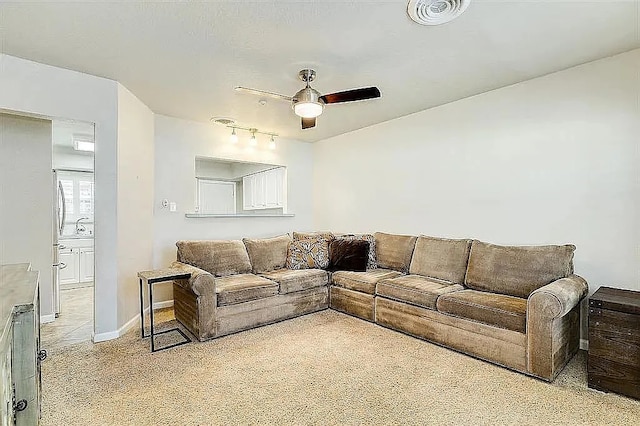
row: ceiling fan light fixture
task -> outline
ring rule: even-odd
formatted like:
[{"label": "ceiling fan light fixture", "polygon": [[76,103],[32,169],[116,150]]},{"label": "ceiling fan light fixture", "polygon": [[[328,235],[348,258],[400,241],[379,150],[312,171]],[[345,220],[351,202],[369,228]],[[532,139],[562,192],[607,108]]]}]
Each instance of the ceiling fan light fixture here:
[{"label": "ceiling fan light fixture", "polygon": [[308,86],[297,92],[293,99],[293,109],[295,114],[303,118],[315,118],[322,114],[324,106],[323,102],[320,99],[320,93],[314,89]]},{"label": "ceiling fan light fixture", "polygon": [[299,102],[294,105],[294,110],[295,114],[301,117],[306,118],[313,118],[317,117],[322,114],[323,110],[323,105],[318,102]]}]

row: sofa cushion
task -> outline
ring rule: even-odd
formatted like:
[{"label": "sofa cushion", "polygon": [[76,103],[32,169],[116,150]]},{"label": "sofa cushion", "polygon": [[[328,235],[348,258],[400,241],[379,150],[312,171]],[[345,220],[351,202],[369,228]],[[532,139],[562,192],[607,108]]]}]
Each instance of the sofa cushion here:
[{"label": "sofa cushion", "polygon": [[367,268],[370,245],[369,241],[361,240],[337,238],[329,242],[329,270],[334,271],[340,270],[347,271],[357,271],[364,272]]},{"label": "sofa cushion", "polygon": [[463,285],[466,272],[472,240],[466,239],[450,239],[425,236],[419,236],[416,242],[409,270],[410,274],[421,275],[435,278]]},{"label": "sofa cushion", "polygon": [[440,295],[463,290],[462,285],[426,277],[419,275],[408,275],[390,279],[385,279],[378,282],[376,289],[376,295],[381,296],[430,309],[436,310],[436,301]]},{"label": "sofa cushion", "polygon": [[253,274],[257,274],[284,268],[287,258],[288,248],[291,238],[289,235],[281,235],[283,236],[261,239],[243,239],[252,267]]},{"label": "sofa cushion", "polygon": [[305,269],[301,270],[281,269],[262,274],[261,276],[276,282],[280,285],[280,294],[285,294],[317,287],[326,286],[328,283],[328,274],[326,271],[319,269]]},{"label": "sofa cushion", "polygon": [[378,232],[374,233],[377,255],[377,263],[380,268],[392,269],[404,273],[408,273],[412,255],[417,237],[413,236],[397,235]]},{"label": "sofa cushion", "polygon": [[364,272],[342,271],[337,271],[332,274],[332,283],[336,286],[373,295],[375,294],[376,284],[381,280],[389,278],[394,278],[402,275],[401,273],[391,270],[378,268]]},{"label": "sofa cushion", "polygon": [[217,297],[217,306],[225,306],[263,298],[272,296],[278,294],[278,283],[265,278],[250,274],[240,274],[216,278],[215,285]]},{"label": "sofa cushion", "polygon": [[438,311],[458,317],[475,321],[510,330],[525,333],[526,329],[526,316],[527,300],[525,299],[506,295],[470,290],[464,290],[442,295],[438,298],[436,303]]},{"label": "sofa cushion", "polygon": [[326,231],[316,232],[297,232],[293,231],[293,240],[295,241],[307,239],[312,239],[323,238],[329,241],[335,238],[335,235],[331,232]]},{"label": "sofa cushion", "polygon": [[570,275],[573,271],[573,256],[575,249],[574,245],[520,246],[502,246],[490,244],[474,240],[471,249],[465,283],[467,287],[477,290],[505,294],[517,297],[526,298],[535,290],[556,280]]},{"label": "sofa cushion", "polygon": [[377,254],[375,238],[372,234],[343,234],[339,235],[336,235],[336,239],[351,240],[360,240],[369,242],[368,260],[366,269],[374,269],[378,267],[377,260]]},{"label": "sofa cushion", "polygon": [[329,265],[328,241],[324,238],[310,238],[301,240],[293,241],[289,244],[286,267],[290,269],[326,269]]},{"label": "sofa cushion", "polygon": [[252,267],[245,246],[241,240],[194,240],[192,241],[179,241],[176,243],[177,249],[177,259],[179,262],[186,263],[206,271],[215,276],[225,276],[235,274],[251,273]]}]

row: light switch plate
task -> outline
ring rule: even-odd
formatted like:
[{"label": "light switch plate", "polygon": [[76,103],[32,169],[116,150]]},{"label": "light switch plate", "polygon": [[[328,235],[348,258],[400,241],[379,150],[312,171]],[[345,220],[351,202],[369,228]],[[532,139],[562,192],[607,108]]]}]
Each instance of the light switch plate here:
[{"label": "light switch plate", "polygon": [[169,207],[171,212],[176,212],[177,210],[177,204],[174,202],[170,202]]}]

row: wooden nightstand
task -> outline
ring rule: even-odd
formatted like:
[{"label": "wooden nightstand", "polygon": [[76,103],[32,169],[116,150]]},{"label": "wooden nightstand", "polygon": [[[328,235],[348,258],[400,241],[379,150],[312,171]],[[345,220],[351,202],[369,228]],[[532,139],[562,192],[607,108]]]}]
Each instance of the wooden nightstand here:
[{"label": "wooden nightstand", "polygon": [[640,292],[605,287],[601,287],[589,298],[589,344],[588,367],[588,387],[604,391],[611,391],[635,398],[640,399]]}]

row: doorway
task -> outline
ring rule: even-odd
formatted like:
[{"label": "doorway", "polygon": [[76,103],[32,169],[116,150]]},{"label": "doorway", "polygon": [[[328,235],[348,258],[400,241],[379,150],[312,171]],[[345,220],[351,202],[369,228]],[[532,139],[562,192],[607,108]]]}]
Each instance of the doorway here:
[{"label": "doorway", "polygon": [[42,341],[49,347],[63,347],[74,344],[91,341],[94,328],[94,236],[94,152],[95,140],[93,124],[62,120],[52,120],[52,155],[53,229],[53,297],[54,321],[42,326]]}]

